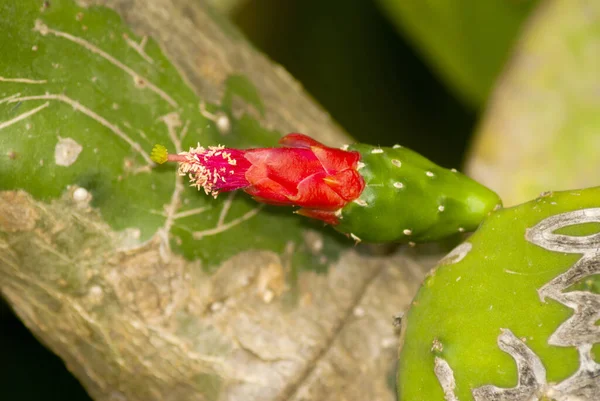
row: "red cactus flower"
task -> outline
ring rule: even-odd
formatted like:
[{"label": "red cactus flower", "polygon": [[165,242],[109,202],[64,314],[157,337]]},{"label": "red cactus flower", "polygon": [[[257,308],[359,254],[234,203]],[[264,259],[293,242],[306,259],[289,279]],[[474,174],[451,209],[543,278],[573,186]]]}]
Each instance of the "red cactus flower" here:
[{"label": "red cactus flower", "polygon": [[276,148],[232,149],[221,146],[204,148],[200,146],[176,155],[167,154],[166,149],[158,144],[153,150],[151,158],[158,163],[169,161],[178,162],[180,175],[188,175],[192,185],[216,197],[220,193],[240,189],[248,193],[257,201],[274,205],[299,206],[298,214],[318,219],[334,225],[339,222],[336,212],[348,203],[358,198],[365,187],[364,179],[358,172],[360,153],[352,151],[347,151],[328,147],[305,135],[295,133],[286,135],[279,142],[282,147]]}]

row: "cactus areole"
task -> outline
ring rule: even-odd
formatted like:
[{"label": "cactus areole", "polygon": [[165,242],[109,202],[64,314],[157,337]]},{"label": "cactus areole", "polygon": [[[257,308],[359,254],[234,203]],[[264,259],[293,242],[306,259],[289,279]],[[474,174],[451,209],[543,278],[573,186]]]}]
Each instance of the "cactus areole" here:
[{"label": "cactus areole", "polygon": [[380,242],[420,242],[437,240],[457,232],[473,231],[488,213],[501,202],[494,192],[454,170],[448,170],[438,166],[422,156],[401,146],[381,147],[359,144],[338,149],[329,147],[303,134],[292,133],[283,137],[276,148],[235,149],[218,146],[192,148],[187,152],[170,155],[162,145],[155,145],[151,155],[153,160],[160,164],[170,161],[179,163],[179,174],[188,176],[192,185],[215,197],[222,192],[243,190],[259,202],[274,205],[299,207],[297,214],[324,221],[357,241]]}]

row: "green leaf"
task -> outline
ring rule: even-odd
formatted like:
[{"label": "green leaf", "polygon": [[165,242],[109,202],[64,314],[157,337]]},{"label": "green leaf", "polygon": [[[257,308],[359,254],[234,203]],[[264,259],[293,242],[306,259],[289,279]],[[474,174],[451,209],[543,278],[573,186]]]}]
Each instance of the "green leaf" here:
[{"label": "green leaf", "polygon": [[433,0],[419,1],[379,0],[388,17],[411,40],[441,77],[465,102],[477,108],[481,107],[488,97],[493,84],[501,71],[524,20],[538,1],[476,0]]},{"label": "green leaf", "polygon": [[5,1],[1,3],[0,21],[4,33],[0,43],[3,56],[0,61],[0,149],[0,190],[24,189],[39,200],[50,201],[68,192],[80,206],[94,206],[114,230],[121,232],[128,246],[138,245],[156,236],[163,238],[166,246],[190,259],[201,259],[206,269],[246,249],[265,249],[281,253],[288,241],[300,238],[302,229],[300,219],[289,212],[266,210],[243,195],[225,195],[216,200],[186,186],[186,178],[177,176],[174,166],[156,166],[149,157],[154,143],[166,144],[171,152],[179,152],[197,144],[248,147],[274,145],[282,132],[264,128],[258,118],[265,115],[265,106],[252,82],[242,75],[232,75],[226,80],[220,105],[209,103],[198,97],[152,39],[137,36],[126,27],[115,12],[101,7],[79,8],[71,1],[51,2],[47,8],[36,1],[13,2]]},{"label": "green leaf", "polygon": [[524,34],[508,70],[499,85],[481,123],[469,168],[471,175],[495,189],[507,204],[512,205],[529,199],[544,191],[597,186],[600,181],[600,170],[598,166],[598,150],[600,146],[600,104],[598,98],[600,55],[600,26],[594,18],[600,13],[600,2],[574,2],[566,0],[551,0],[540,7]]},{"label": "green leaf", "polygon": [[[598,358],[590,350],[600,344],[596,322],[599,301],[597,279],[600,269],[597,250],[600,243],[600,187],[583,190],[549,194],[519,206],[494,212],[474,235],[444,258],[425,280],[403,322],[403,344],[401,349],[398,376],[400,401],[434,401],[448,399],[473,400],[473,393],[500,391],[491,387],[513,388],[519,384],[524,394],[557,393],[559,386],[563,395],[598,394],[599,366],[584,358]],[[529,380],[517,372],[515,360],[520,358],[521,369],[529,368]],[[480,395],[479,400],[518,399]],[[443,384],[455,394],[456,398],[444,396]],[[590,374],[575,375],[584,366],[589,366]]]}]

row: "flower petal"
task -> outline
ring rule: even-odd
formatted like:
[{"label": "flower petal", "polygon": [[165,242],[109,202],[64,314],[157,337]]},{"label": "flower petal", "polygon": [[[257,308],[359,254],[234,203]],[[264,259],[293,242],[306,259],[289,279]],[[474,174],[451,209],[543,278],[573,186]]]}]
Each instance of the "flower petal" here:
[{"label": "flower petal", "polygon": [[277,182],[286,188],[294,196],[297,192],[297,186],[299,182],[312,175],[323,172],[323,168],[320,162],[314,155],[310,149],[282,148],[273,148],[269,149],[252,149],[247,151],[245,157],[253,165],[246,174],[247,180],[253,185],[266,177]]},{"label": "flower petal", "polygon": [[320,220],[326,223],[326,224],[335,225],[339,224],[339,219],[336,214],[336,211],[326,211],[317,209],[313,209],[301,208],[294,213],[307,217],[315,219]]},{"label": "flower petal", "polygon": [[318,174],[307,178],[298,184],[298,192],[296,196],[290,198],[294,205],[300,206],[306,208],[316,208],[324,210],[335,210],[340,208],[348,202],[339,195],[329,186],[323,181],[324,175],[322,174]]},{"label": "flower petal", "polygon": [[349,169],[332,176],[326,177],[322,180],[340,196],[347,201],[353,200],[359,197],[365,186],[364,180],[356,170]]},{"label": "flower petal", "polygon": [[245,192],[252,196],[255,200],[272,205],[293,205],[289,199],[297,194],[291,193],[282,185],[268,178],[263,178],[257,181],[256,181],[250,186],[244,189]]},{"label": "flower petal", "polygon": [[326,147],[325,145],[306,135],[298,133],[291,133],[286,135],[280,139],[279,144],[284,147],[293,148],[301,148],[320,147]]},{"label": "flower petal", "polygon": [[343,170],[355,168],[360,158],[360,154],[358,152],[350,151],[346,151],[339,149],[323,147],[313,147],[311,149],[315,156],[321,163],[323,167],[327,172],[329,174],[335,174]]}]

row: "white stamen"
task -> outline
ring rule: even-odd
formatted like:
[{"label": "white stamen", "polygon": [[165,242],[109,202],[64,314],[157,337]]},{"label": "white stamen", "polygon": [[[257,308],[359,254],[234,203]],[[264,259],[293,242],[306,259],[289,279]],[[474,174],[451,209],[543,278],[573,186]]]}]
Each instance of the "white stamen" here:
[{"label": "white stamen", "polygon": [[[190,152],[182,152],[178,154],[185,156],[186,161],[179,163],[179,174],[183,176],[187,175],[190,181],[190,186],[196,187],[199,191],[202,187],[206,194],[216,197],[219,194],[215,187],[219,182],[226,182],[226,178],[221,175],[227,173],[227,169],[223,167],[218,168],[213,168],[212,171],[206,168],[206,164],[210,164],[210,157],[220,156],[227,161],[229,165],[236,165],[236,160],[232,158],[229,152],[223,150],[225,146],[212,146],[206,149],[199,145],[195,148],[190,148]],[[230,170],[230,174],[235,174],[235,170]]]},{"label": "white stamen", "polygon": [[216,121],[216,125],[218,130],[221,134],[226,134],[230,131],[231,127],[231,123],[227,115],[223,114],[219,115]]}]

